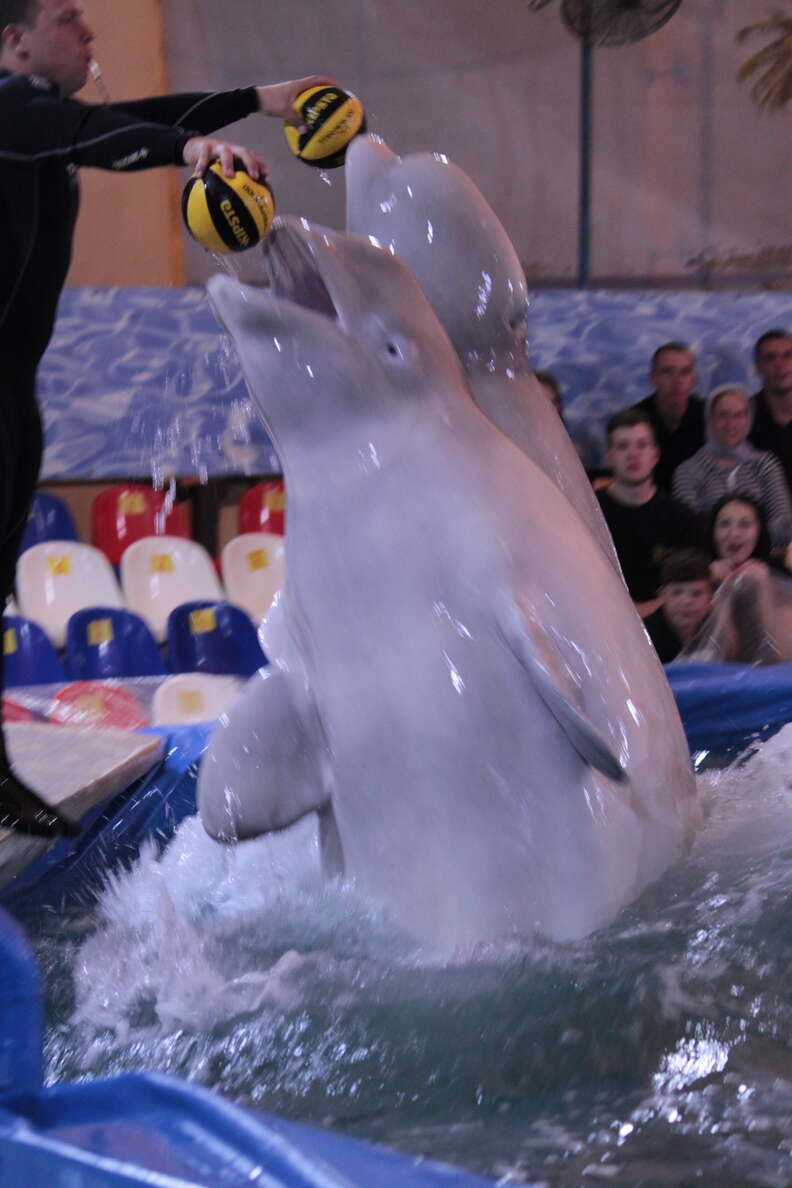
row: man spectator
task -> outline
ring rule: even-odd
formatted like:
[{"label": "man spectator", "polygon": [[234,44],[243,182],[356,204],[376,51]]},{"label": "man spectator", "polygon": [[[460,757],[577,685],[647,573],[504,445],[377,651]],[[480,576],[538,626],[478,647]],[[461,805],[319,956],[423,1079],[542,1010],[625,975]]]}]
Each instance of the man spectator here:
[{"label": "man spectator", "polygon": [[629,593],[641,610],[653,609],[644,605],[657,599],[660,583],[660,568],[666,551],[695,544],[700,534],[699,522],[687,510],[658,488],[654,480],[654,470],[659,458],[659,451],[651,422],[646,414],[636,409],[628,409],[614,415],[607,424],[608,447],[606,459],[614,478],[608,486],[597,491],[597,496],[612,535]]},{"label": "man spectator", "polygon": [[649,417],[660,453],[654,476],[656,486],[669,492],[674,469],[704,445],[705,429],[702,402],[693,394],[696,378],[695,357],[687,345],[681,342],[671,341],[660,346],[652,357],[650,375],[654,388],[654,392],[632,407]]},{"label": "man spectator", "polygon": [[758,449],[771,452],[781,461],[788,487],[792,492],[792,333],[783,329],[771,329],[760,336],[755,345],[753,359],[764,386],[754,395],[754,417],[749,439]]}]

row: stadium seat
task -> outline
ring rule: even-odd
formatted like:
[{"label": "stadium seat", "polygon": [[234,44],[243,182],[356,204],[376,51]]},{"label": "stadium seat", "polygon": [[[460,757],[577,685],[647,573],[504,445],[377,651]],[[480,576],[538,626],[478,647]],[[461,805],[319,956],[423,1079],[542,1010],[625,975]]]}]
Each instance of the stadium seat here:
[{"label": "stadium seat", "polygon": [[20,554],[34,545],[49,541],[58,540],[78,541],[79,536],[68,506],[62,498],[46,492],[37,492],[34,497],[19,550]]},{"label": "stadium seat", "polygon": [[3,723],[20,722],[32,722],[36,721],[36,715],[25,706],[16,701],[5,696],[2,697],[2,719]]},{"label": "stadium seat", "polygon": [[202,546],[192,541],[168,536],[145,538],[130,545],[123,555],[121,565],[121,582],[128,607],[145,619],[158,644],[165,639],[168,615],[176,606],[191,600],[223,601],[224,596],[212,559]]},{"label": "stadium seat", "polygon": [[254,626],[244,610],[227,602],[194,601],[177,606],[169,616],[167,628],[167,648],[171,670],[177,673],[198,672],[249,677],[266,663]]},{"label": "stadium seat", "polygon": [[156,726],[198,723],[215,720],[228,709],[244,686],[244,682],[233,677],[198,673],[190,673],[169,676],[155,692],[152,707],[152,724]]},{"label": "stadium seat", "polygon": [[145,621],[129,610],[109,607],[91,607],[77,612],[69,620],[66,633],[66,664],[70,677],[79,680],[114,678],[132,678],[165,675],[166,669],[160,651]]},{"label": "stadium seat", "polygon": [[257,627],[269,608],[275,594],[283,585],[285,565],[285,537],[273,533],[251,532],[232,539],[224,547],[222,553],[222,570],[224,584],[229,600],[246,611]]},{"label": "stadium seat", "polygon": [[34,545],[19,556],[16,582],[17,598],[22,614],[44,628],[56,648],[64,647],[66,626],[74,612],[89,606],[98,605],[117,607],[122,606],[122,596],[113,569],[103,553],[90,545],[62,540]]},{"label": "stadium seat", "polygon": [[46,719],[53,724],[85,727],[133,730],[148,726],[150,721],[134,694],[126,688],[105,684],[101,681],[87,681],[72,682],[56,692]]},{"label": "stadium seat", "polygon": [[42,628],[36,623],[21,617],[3,616],[3,674],[5,688],[39,684],[64,683],[67,678],[63,667],[51,642]]},{"label": "stadium seat", "polygon": [[145,537],[165,535],[188,539],[189,531],[185,514],[180,504],[174,503],[167,512],[165,492],[141,484],[113,485],[99,493],[92,503],[91,512],[92,543],[103,551],[113,565],[118,566],[124,551],[128,545]]},{"label": "stadium seat", "polygon": [[259,532],[263,531],[283,535],[285,531],[285,487],[282,480],[270,480],[256,484],[242,496],[239,506],[239,533]]}]

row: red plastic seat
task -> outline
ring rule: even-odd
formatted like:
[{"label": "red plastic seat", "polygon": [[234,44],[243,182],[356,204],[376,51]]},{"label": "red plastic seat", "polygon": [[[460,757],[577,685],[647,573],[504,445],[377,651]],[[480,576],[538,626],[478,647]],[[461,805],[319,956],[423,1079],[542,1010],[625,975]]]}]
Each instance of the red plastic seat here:
[{"label": "red plastic seat", "polygon": [[2,701],[2,718],[5,723],[14,722],[31,722],[36,720],[34,715],[28,708],[17,702],[7,697],[3,696]]},{"label": "red plastic seat", "polygon": [[129,544],[148,536],[165,535],[188,538],[190,534],[184,511],[180,504],[174,503],[169,512],[165,513],[165,492],[141,484],[129,484],[109,487],[94,498],[91,511],[93,544],[103,551],[113,565],[118,566],[124,551]]},{"label": "red plastic seat", "polygon": [[282,480],[271,480],[256,484],[242,496],[239,506],[239,533],[260,532],[264,531],[281,535],[285,535],[285,487]]},{"label": "red plastic seat", "polygon": [[139,729],[149,725],[149,720],[133,693],[122,687],[105,685],[100,681],[77,681],[63,687],[54,696],[52,706],[47,716],[49,721],[55,724],[102,728],[113,727],[129,730]]}]

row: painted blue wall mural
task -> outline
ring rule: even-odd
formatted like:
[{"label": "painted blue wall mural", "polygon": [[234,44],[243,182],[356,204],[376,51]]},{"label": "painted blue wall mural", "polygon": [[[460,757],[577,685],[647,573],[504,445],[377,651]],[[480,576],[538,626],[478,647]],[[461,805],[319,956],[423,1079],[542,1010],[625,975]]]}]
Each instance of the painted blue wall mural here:
[{"label": "painted blue wall mural", "polygon": [[[248,395],[232,345],[223,334],[201,289],[81,289],[69,289],[63,294],[55,335],[40,372],[40,395],[46,422],[45,478],[89,478],[248,475],[278,472],[279,461]],[[553,370],[564,390],[567,423],[574,438],[581,443],[588,466],[600,463],[604,424],[610,414],[648,393],[647,363],[658,344],[677,338],[690,344],[699,357],[699,393],[732,378],[758,387],[752,364],[752,344],[763,331],[774,326],[792,326],[792,297],[777,293],[546,290],[537,292],[531,300],[530,353],[534,367]]]}]

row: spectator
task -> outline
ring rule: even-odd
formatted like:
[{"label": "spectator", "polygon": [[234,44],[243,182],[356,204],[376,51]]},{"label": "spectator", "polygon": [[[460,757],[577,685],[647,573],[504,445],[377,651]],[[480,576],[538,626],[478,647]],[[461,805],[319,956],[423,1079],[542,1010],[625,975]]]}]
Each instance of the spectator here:
[{"label": "spectator", "polygon": [[558,413],[559,417],[563,420],[563,399],[561,389],[557,380],[550,371],[536,371],[535,377],[542,387],[547,397]]},{"label": "spectator", "polygon": [[644,625],[662,663],[670,663],[694,637],[709,613],[712,602],[714,586],[709,570],[709,558],[702,552],[694,548],[670,552],[662,564],[660,591],[661,603],[657,610],[644,619]]},{"label": "spectator", "polygon": [[789,490],[792,491],[792,333],[783,329],[771,329],[756,341],[754,352],[755,365],[764,385],[754,396],[754,418],[750,436],[751,443],[758,449],[772,452],[781,462]]},{"label": "spectator", "polygon": [[661,455],[655,470],[654,481],[661,490],[670,491],[673,472],[679,464],[692,456],[704,443],[704,413],[702,403],[693,393],[696,379],[695,356],[686,344],[672,341],[664,344],[655,351],[651,363],[650,375],[655,391],[633,407],[649,417]]},{"label": "spectator", "polygon": [[760,503],[749,492],[737,492],[722,497],[713,507],[708,524],[707,544],[711,558],[710,574],[716,587],[743,566],[750,561],[766,567],[771,566],[785,570],[785,550],[773,553],[767,528]]},{"label": "spectator", "polygon": [[739,491],[752,495],[759,502],[767,522],[772,547],[786,547],[792,535],[792,506],[782,467],[776,457],[767,451],[757,451],[747,440],[751,425],[752,405],[750,396],[741,386],[725,383],[712,391],[707,403],[707,441],[704,447],[677,468],[673,481],[673,495],[695,514],[706,517],[722,496]]},{"label": "spectator", "polygon": [[709,537],[712,560],[708,569],[716,589],[710,615],[695,638],[684,650],[684,658],[708,661],[734,661],[753,664],[769,664],[792,658],[792,586],[782,558],[779,563],[771,553],[769,537],[760,505],[750,494],[738,492],[723,497],[712,510]]},{"label": "spectator", "polygon": [[608,486],[597,491],[597,497],[610,530],[630,595],[639,604],[656,599],[660,581],[660,565],[666,551],[695,543],[699,532],[698,521],[668,495],[657,488],[653,476],[659,453],[652,425],[646,414],[635,409],[628,409],[614,415],[607,424],[608,447],[606,459],[614,477]]}]

